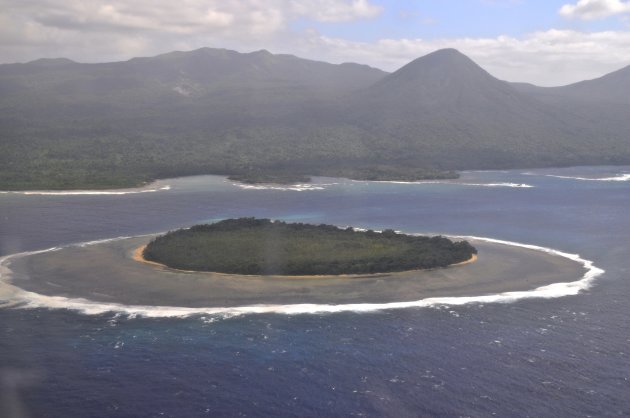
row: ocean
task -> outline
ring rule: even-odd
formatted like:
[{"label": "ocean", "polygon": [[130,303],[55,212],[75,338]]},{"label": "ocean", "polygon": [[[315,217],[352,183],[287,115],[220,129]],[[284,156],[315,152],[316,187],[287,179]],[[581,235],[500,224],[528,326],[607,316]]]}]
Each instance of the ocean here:
[{"label": "ocean", "polygon": [[0,309],[0,416],[64,417],[313,416],[581,417],[630,416],[630,216],[630,167],[579,167],[562,169],[465,172],[460,180],[411,184],[316,178],[312,185],[263,187],[238,185],[214,175],[163,180],[139,193],[80,194],[50,193],[0,193],[0,256],[95,240],[154,233],[224,218],[247,216],[378,229],[388,228],[416,233],[480,236],[550,248],[580,256],[606,272],[576,296],[532,298],[500,303],[476,303],[355,312],[322,313],[208,314],[150,318],[113,311],[91,315],[70,309]]}]

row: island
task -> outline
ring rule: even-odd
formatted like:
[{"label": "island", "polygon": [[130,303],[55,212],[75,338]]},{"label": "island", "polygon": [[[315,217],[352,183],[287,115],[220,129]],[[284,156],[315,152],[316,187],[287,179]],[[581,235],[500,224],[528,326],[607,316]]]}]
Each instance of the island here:
[{"label": "island", "polygon": [[442,236],[420,236],[399,234],[390,229],[380,233],[370,230],[356,230],[351,227],[343,228],[322,224],[289,223],[267,219],[242,218],[225,220],[211,224],[198,225],[170,232],[154,239],[144,248],[142,255],[145,260],[157,263],[180,270],[193,271],[207,271],[232,274],[255,275],[321,275],[368,274],[437,268],[468,261],[476,255],[476,249],[466,241],[454,242]]},{"label": "island", "polygon": [[[17,303],[44,303],[42,297],[55,297],[51,303],[67,304],[70,297],[82,306],[86,303],[120,305],[219,309],[252,306],[278,306],[302,304],[362,304],[410,302],[434,298],[466,297],[526,291],[556,283],[567,283],[581,279],[587,271],[581,262],[540,250],[476,238],[423,237],[398,233],[390,230],[379,232],[329,226],[290,224],[265,220],[243,219],[213,223],[217,229],[249,223],[260,224],[260,230],[278,228],[275,235],[262,235],[270,256],[258,267],[261,274],[241,274],[221,272],[217,266],[206,266],[207,272],[193,265],[167,266],[163,258],[144,259],[144,249],[148,258],[161,241],[171,245],[189,233],[195,235],[210,227],[206,225],[171,232],[80,244],[6,258],[0,265],[4,269],[5,289]],[[287,269],[289,249],[273,243],[282,242],[277,231],[294,229],[318,235],[335,237],[339,245],[326,253],[333,253],[327,268],[314,265],[300,271]],[[433,260],[432,264],[412,263],[395,266],[387,263],[358,262],[366,259],[381,260],[407,253],[404,249],[414,248],[415,237],[428,242],[434,248],[455,252],[455,257]],[[388,255],[384,249],[354,259],[344,264],[355,269],[342,269],[342,260],[354,251],[363,255],[361,248],[375,248],[386,243],[393,243]],[[321,241],[319,246],[303,247],[302,253],[309,256],[304,260],[322,260],[324,256],[318,253],[326,241]],[[239,263],[247,269],[257,253],[252,251],[238,254]],[[191,244],[174,255],[184,255],[196,245]],[[354,249],[350,244],[351,240],[357,240]],[[252,273],[257,271],[253,268],[243,272]],[[214,249],[225,253],[226,249]]]}]

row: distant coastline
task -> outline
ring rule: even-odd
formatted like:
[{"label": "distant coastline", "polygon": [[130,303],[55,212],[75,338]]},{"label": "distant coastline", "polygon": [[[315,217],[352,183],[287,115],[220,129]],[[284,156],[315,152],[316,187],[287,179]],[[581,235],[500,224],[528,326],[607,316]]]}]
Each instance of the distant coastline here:
[{"label": "distant coastline", "polygon": [[[253,179],[246,181],[239,180],[234,177],[223,174],[202,174],[158,179],[151,182],[145,182],[140,187],[131,186],[127,188],[93,188],[39,189],[0,190],[0,196],[5,194],[42,195],[56,196],[109,195],[121,195],[141,193],[150,193],[170,190],[172,180],[190,177],[209,176],[223,177],[245,189],[309,190],[320,190],[324,186],[312,181],[309,175],[308,182],[302,183],[265,182],[265,181],[258,182]],[[507,171],[505,170],[463,170],[453,177],[446,176],[442,178],[430,178],[411,180],[389,179],[390,180],[357,179],[341,176],[332,177],[360,182],[364,181],[371,182],[406,184],[426,184],[435,183],[474,186],[527,188],[534,187],[529,184],[523,183],[483,183],[459,181],[471,173],[482,173],[490,171]],[[532,177],[536,176],[568,180],[589,181],[623,182],[630,181],[630,176],[628,172],[628,166],[622,165],[605,165],[597,167],[609,168],[614,173],[619,167],[626,167],[622,174],[608,174],[598,177],[582,177],[578,176],[549,174],[548,170],[562,172],[576,168],[585,167],[581,165],[574,166],[560,166],[556,167],[511,169],[510,171],[523,170],[521,174]],[[531,172],[538,169],[539,173]]]},{"label": "distant coastline", "polygon": [[[623,107],[630,103],[623,87],[630,79],[630,66],[596,79],[550,89],[499,80],[461,52],[451,48],[440,49],[413,60],[391,73],[361,65],[334,64],[260,51],[244,53],[209,47],[190,51],[107,64],[80,65],[69,60],[38,60],[23,64],[12,64],[0,73],[3,139],[0,145],[0,190],[95,190],[137,187],[155,179],[208,174],[225,175],[250,183],[270,182],[287,183],[312,175],[365,180],[407,181],[456,178],[455,170],[522,168],[630,163],[629,122]],[[181,74],[187,74],[186,84],[182,86]]]},{"label": "distant coastline", "polygon": [[166,180],[173,178],[209,175],[226,177],[232,181],[246,185],[258,185],[263,184],[286,185],[311,183],[313,177],[332,177],[363,181],[403,181],[408,182],[428,180],[437,180],[458,179],[461,175],[455,171],[425,170],[380,169],[374,171],[363,168],[358,170],[346,168],[342,170],[319,170],[309,174],[266,171],[262,172],[245,172],[234,174],[228,174],[217,172],[184,173],[180,175],[175,172],[172,176],[147,179],[130,179],[124,182],[104,180],[98,183],[86,181],[82,178],[78,178],[65,182],[61,185],[49,182],[44,179],[33,181],[7,182],[7,181],[0,182],[0,193],[16,193],[49,195],[60,194],[93,194],[119,194],[149,192],[157,185]]},{"label": "distant coastline", "polygon": [[158,179],[151,182],[148,182],[139,186],[132,186],[124,188],[98,188],[86,189],[82,188],[54,189],[41,189],[5,190],[0,190],[0,194],[12,194],[35,195],[55,196],[78,195],[120,195],[144,193],[151,193],[170,190],[170,185],[166,184],[164,179]]}]

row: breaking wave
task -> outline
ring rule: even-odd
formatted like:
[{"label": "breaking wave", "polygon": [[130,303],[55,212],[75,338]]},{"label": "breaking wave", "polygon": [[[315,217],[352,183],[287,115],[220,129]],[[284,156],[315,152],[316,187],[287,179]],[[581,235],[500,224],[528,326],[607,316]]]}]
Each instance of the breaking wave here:
[{"label": "breaking wave", "polygon": [[498,183],[471,183],[454,181],[434,180],[428,180],[424,181],[372,181],[370,182],[377,183],[403,184],[412,185],[435,184],[457,185],[462,186],[489,187],[497,187],[520,188],[533,188],[534,186],[529,184],[521,183],[500,182]]},{"label": "breaking wave", "polygon": [[461,184],[469,186],[495,187],[500,187],[521,188],[533,188],[534,186],[529,184],[521,183],[455,183],[457,184]]},{"label": "breaking wave", "polygon": [[297,184],[287,185],[265,184],[250,184],[236,183],[232,183],[241,189],[252,190],[269,190],[292,191],[306,191],[323,190],[331,184]]},{"label": "breaking wave", "polygon": [[[576,180],[583,181],[592,181],[615,182],[621,182],[630,181],[630,173],[623,173],[614,176],[606,177],[595,178],[591,177],[569,176],[558,175],[546,174],[539,174],[543,176],[555,178]],[[522,173],[528,175],[540,175],[533,173]]]},{"label": "breaking wave", "polygon": [[[438,184],[454,185],[480,187],[497,187],[520,188],[533,188],[534,186],[529,184],[504,182],[496,183],[470,183],[453,181],[435,180],[407,181],[377,181],[355,180],[349,180],[353,183],[375,183],[394,184],[415,185]],[[336,185],[341,183],[296,184],[290,185],[264,184],[246,184],[233,182],[234,185],[242,189],[249,190],[269,190],[292,191],[305,191],[324,190],[330,186]]]}]

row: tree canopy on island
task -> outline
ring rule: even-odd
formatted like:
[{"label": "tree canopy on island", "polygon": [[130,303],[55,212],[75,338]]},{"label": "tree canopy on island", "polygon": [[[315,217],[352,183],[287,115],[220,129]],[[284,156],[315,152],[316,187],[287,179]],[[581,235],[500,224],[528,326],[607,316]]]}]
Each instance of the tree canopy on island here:
[{"label": "tree canopy on island", "polygon": [[349,227],[344,229],[329,225],[315,225],[300,223],[288,223],[266,219],[242,218],[221,221],[213,224],[198,225],[170,232],[151,241],[144,250],[144,258],[176,269],[254,275],[316,275],[367,274],[443,267],[468,260],[478,251],[466,241],[454,242],[442,236],[416,236],[400,234],[388,229],[380,233],[371,230],[361,231]]}]

